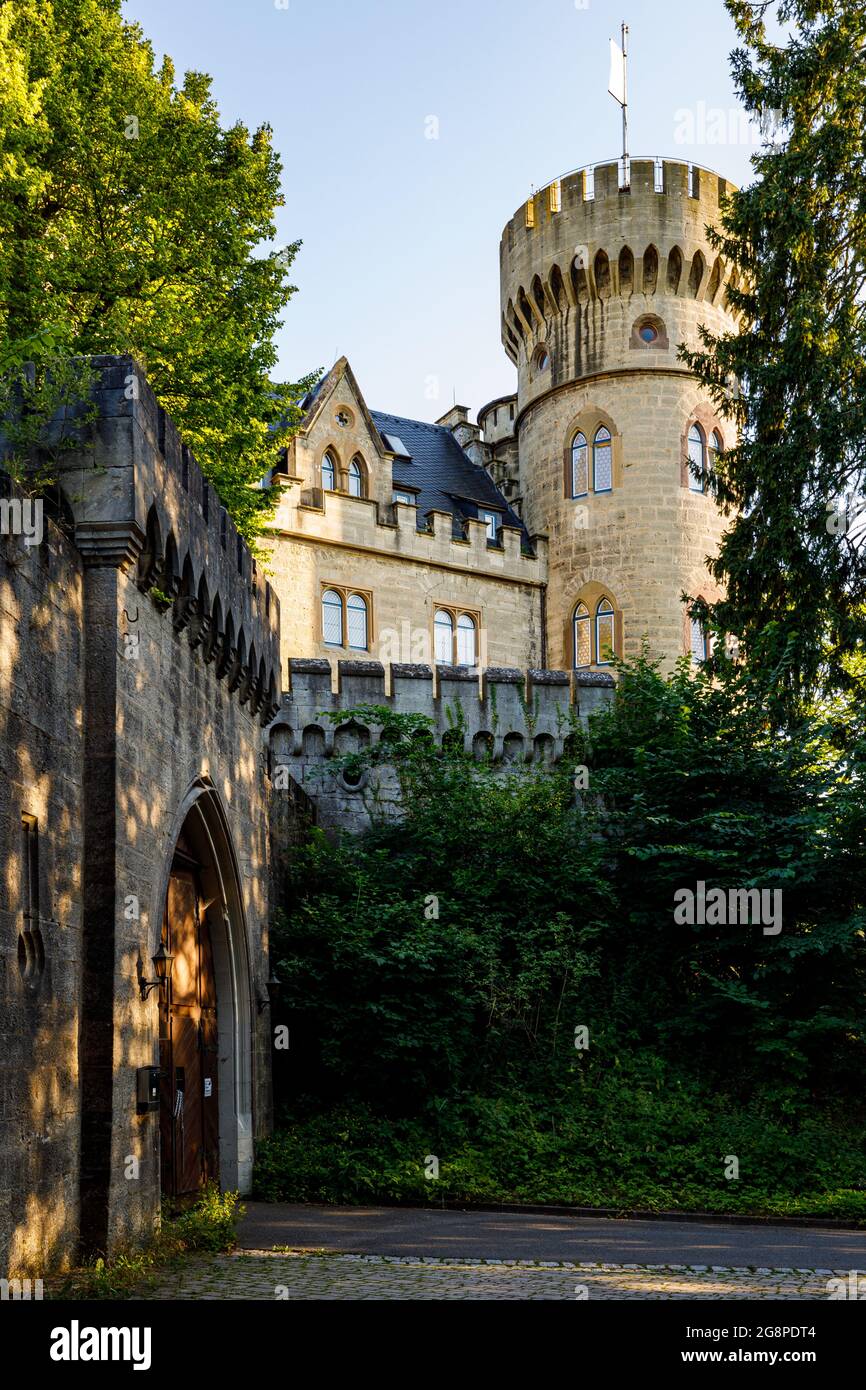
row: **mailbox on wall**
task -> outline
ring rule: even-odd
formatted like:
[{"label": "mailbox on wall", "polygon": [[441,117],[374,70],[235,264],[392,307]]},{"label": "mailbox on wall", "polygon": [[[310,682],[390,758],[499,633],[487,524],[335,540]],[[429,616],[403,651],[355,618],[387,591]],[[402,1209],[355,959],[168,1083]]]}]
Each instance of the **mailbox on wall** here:
[{"label": "mailbox on wall", "polygon": [[160,1101],[160,1071],[158,1066],[149,1066],[137,1068],[137,1107],[138,1113],[142,1113],[159,1110]]}]

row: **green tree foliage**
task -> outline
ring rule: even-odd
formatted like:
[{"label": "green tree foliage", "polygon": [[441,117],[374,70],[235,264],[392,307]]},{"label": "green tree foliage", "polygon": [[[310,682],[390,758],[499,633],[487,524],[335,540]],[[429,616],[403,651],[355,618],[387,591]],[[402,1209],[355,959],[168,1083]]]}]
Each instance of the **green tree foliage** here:
[{"label": "green tree foliage", "polygon": [[[855,516],[863,494],[864,442],[866,438],[866,184],[864,158],[866,115],[866,5],[863,0],[782,0],[777,4],[725,0],[744,45],[732,56],[736,87],[747,110],[778,127],[777,136],[754,155],[755,182],[733,194],[711,239],[736,279],[729,298],[741,316],[740,335],[704,336],[704,350],[682,354],[740,430],[740,443],[722,455],[710,489],[733,519],[711,568],[727,592],[708,614],[712,627],[738,635],[751,687],[767,696],[776,714],[795,711],[820,688],[862,685],[862,656],[866,631],[866,515]],[[780,25],[786,41],[773,42],[767,20]],[[706,607],[698,603],[693,612],[706,618]]]},{"label": "green tree foliage", "polygon": [[274,210],[281,205],[280,167],[267,126],[251,133],[240,124],[222,128],[207,76],[190,71],[178,85],[169,59],[156,68],[153,51],[137,25],[123,22],[119,0],[7,0],[0,8],[0,310],[6,375],[29,360],[50,377],[59,360],[98,353],[132,353],[141,363],[154,390],[247,538],[258,533],[270,507],[269,491],[255,486],[273,466],[277,450],[298,414],[292,402],[308,383],[293,386],[271,380],[276,358],[273,337],[293,290],[286,277],[298,244],[265,254],[260,247],[274,236]]}]

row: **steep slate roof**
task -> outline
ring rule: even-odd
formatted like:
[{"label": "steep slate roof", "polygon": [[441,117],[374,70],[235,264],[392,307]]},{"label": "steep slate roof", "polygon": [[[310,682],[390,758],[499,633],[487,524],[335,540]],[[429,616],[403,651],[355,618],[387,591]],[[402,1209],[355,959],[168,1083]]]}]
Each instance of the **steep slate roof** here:
[{"label": "steep slate roof", "polygon": [[418,521],[422,526],[427,512],[433,509],[450,512],[454,519],[454,535],[461,536],[463,519],[478,515],[475,504],[499,510],[503,522],[521,530],[528,546],[528,533],[485,470],[470,460],[447,427],[371,410],[371,416],[380,434],[396,436],[401,440],[411,457],[393,459],[393,482],[397,489],[401,484],[418,490]]}]

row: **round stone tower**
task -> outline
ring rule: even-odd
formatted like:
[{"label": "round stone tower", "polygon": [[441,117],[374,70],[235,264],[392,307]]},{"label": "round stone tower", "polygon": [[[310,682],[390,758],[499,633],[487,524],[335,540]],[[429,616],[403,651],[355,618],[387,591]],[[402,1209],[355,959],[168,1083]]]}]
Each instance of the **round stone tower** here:
[{"label": "round stone tower", "polygon": [[718,221],[720,202],[732,186],[711,171],[673,161],[631,160],[630,188],[620,188],[620,165],[615,161],[563,177],[533,196],[506,225],[500,248],[503,345],[519,371],[515,429],[518,447],[517,495],[529,533],[548,535],[547,660],[552,667],[602,667],[615,653],[635,656],[645,635],[667,666],[682,654],[703,655],[703,634],[686,616],[681,593],[717,597],[704,560],[716,549],[725,522],[687,462],[706,468],[715,449],[733,444],[733,430],[676,355],[679,343],[698,346],[701,323],[717,334],[737,327],[727,301],[727,271],[708,243],[706,228]]}]

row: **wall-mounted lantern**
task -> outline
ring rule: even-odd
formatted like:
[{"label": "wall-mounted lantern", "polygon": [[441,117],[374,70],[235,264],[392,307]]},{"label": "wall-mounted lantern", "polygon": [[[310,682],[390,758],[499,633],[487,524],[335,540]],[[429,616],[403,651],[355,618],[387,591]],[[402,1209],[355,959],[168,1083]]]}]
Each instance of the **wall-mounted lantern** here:
[{"label": "wall-mounted lantern", "polygon": [[143,974],[143,964],[140,957],[137,962],[138,981],[141,1001],[147,1000],[152,989],[159,988],[161,995],[165,998],[172,971],[174,957],[166,951],[165,944],[161,941],[158,949],[152,958],[157,978],[148,981]]},{"label": "wall-mounted lantern", "polygon": [[258,1010],[260,1014],[269,1003],[272,1006],[277,1003],[282,987],[282,983],[276,975],[274,968],[271,966],[270,976],[266,982],[267,995],[267,999],[260,995],[258,999]]}]

